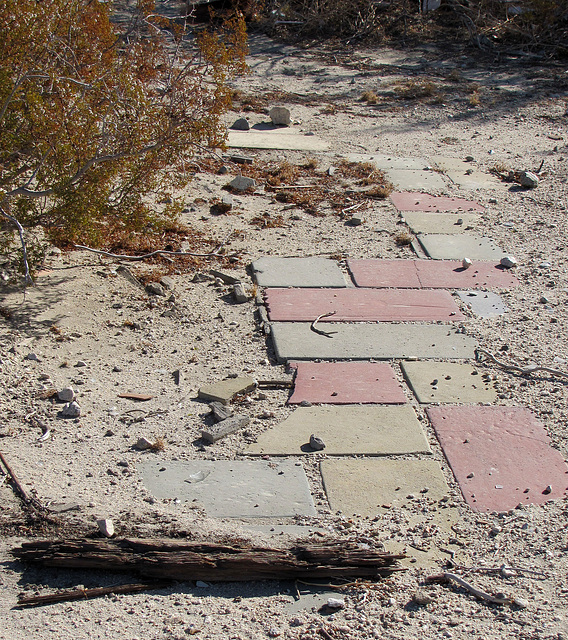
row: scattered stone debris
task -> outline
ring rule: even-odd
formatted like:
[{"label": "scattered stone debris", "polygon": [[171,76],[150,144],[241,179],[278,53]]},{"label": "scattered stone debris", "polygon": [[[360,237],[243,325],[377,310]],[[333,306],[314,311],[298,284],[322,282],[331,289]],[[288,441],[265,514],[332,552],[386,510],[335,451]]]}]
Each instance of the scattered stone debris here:
[{"label": "scattered stone debris", "polygon": [[210,272],[213,277],[220,279],[224,283],[233,285],[241,282],[240,278],[231,275],[214,269],[213,268]]},{"label": "scattered stone debris", "polygon": [[214,401],[209,404],[215,420],[219,422],[225,420],[233,415],[233,411],[229,406],[225,405],[218,401]]},{"label": "scattered stone debris", "polygon": [[281,106],[275,106],[270,109],[269,113],[272,123],[277,126],[290,126],[291,122],[291,116],[290,111],[288,108]]},{"label": "scattered stone debris", "polygon": [[234,154],[229,157],[229,159],[233,162],[237,164],[243,164],[252,165],[254,161],[253,157],[247,156]]}]

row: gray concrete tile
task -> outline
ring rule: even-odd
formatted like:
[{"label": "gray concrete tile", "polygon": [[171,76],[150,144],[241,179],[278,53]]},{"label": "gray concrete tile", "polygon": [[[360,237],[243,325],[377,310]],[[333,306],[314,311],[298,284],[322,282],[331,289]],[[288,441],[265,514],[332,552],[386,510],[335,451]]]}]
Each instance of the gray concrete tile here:
[{"label": "gray concrete tile", "polygon": [[445,189],[447,185],[442,176],[436,172],[427,170],[387,169],[385,173],[389,180],[394,184],[396,188],[404,190],[414,190],[418,189],[435,190]]},{"label": "gray concrete tile", "polygon": [[429,453],[430,449],[419,421],[413,408],[409,406],[353,405],[333,406],[299,407],[284,421],[260,435],[255,443],[251,445],[244,452],[248,454],[265,455],[297,455],[315,453],[309,444],[311,434],[318,436],[325,444],[324,453],[331,455],[387,455],[421,453]]},{"label": "gray concrete tile", "polygon": [[457,214],[453,213],[433,213],[414,211],[406,211],[401,217],[414,233],[439,234],[459,234],[470,231],[479,225],[480,216],[476,214],[466,213]]},{"label": "gray concrete tile", "polygon": [[480,189],[492,189],[503,188],[503,183],[494,176],[488,173],[480,171],[475,163],[466,161],[459,159],[440,156],[435,156],[430,159],[437,168],[445,172],[448,177],[457,185],[465,189],[469,189],[473,190]]},{"label": "gray concrete tile", "polygon": [[476,315],[483,318],[489,318],[499,316],[505,314],[508,309],[500,296],[492,292],[467,290],[469,291],[458,291],[457,294],[464,303],[467,304]]},{"label": "gray concrete tile", "polygon": [[311,257],[301,258],[262,257],[252,263],[253,276],[260,287],[346,287],[347,283],[343,274],[335,261],[323,258]]},{"label": "gray concrete tile", "polygon": [[486,381],[472,365],[444,362],[405,361],[401,363],[402,370],[409,384],[420,403],[490,403],[496,400],[496,394],[493,383]]},{"label": "gray concrete tile", "polygon": [[182,502],[191,502],[192,506],[203,505],[207,514],[212,517],[240,518],[289,517],[297,515],[315,516],[316,512],[304,470],[300,463],[288,460],[270,462],[258,460],[249,461],[207,460],[177,461],[153,461],[141,463],[140,471],[144,484],[153,496],[160,499],[178,499]]},{"label": "gray concrete tile", "polygon": [[476,341],[472,338],[460,333],[448,325],[388,323],[375,324],[359,323],[335,323],[328,329],[336,332],[331,338],[312,332],[309,323],[272,323],[272,335],[277,358],[281,362],[292,360],[344,360],[349,359],[358,360],[404,358],[408,357],[450,359],[473,358]]},{"label": "gray concrete tile", "polygon": [[461,260],[466,257],[472,260],[485,260],[498,262],[507,253],[495,245],[492,240],[488,238],[466,234],[455,235],[447,234],[420,234],[418,237],[420,243],[426,252],[431,258],[439,260]]},{"label": "gray concrete tile", "polygon": [[329,149],[329,144],[318,137],[298,132],[294,132],[289,129],[277,128],[264,131],[229,131],[227,145],[231,148],[265,149],[284,150],[317,151],[325,151]]},{"label": "gray concrete tile", "polygon": [[410,170],[423,171],[425,167],[430,163],[426,160],[421,158],[398,157],[386,154],[377,153],[373,154],[351,154],[347,155],[347,160],[351,162],[372,163],[379,169],[384,170]]}]

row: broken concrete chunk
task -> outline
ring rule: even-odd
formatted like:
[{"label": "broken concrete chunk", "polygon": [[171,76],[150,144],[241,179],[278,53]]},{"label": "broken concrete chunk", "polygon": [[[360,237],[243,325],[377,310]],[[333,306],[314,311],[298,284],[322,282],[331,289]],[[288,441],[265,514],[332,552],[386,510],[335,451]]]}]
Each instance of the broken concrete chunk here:
[{"label": "broken concrete chunk", "polygon": [[250,423],[250,417],[246,415],[235,415],[219,422],[213,426],[202,429],[201,434],[202,439],[210,443],[213,443],[237,431]]},{"label": "broken concrete chunk", "polygon": [[280,106],[275,106],[269,110],[269,115],[273,124],[279,126],[290,126],[291,122],[291,118],[290,111],[286,107]]},{"label": "broken concrete chunk", "polygon": [[232,124],[231,129],[236,130],[242,131],[246,131],[250,130],[250,124],[246,118],[243,117],[238,119]]},{"label": "broken concrete chunk", "polygon": [[233,412],[231,408],[219,402],[215,401],[209,404],[212,412],[217,422],[222,421],[232,416]]},{"label": "broken concrete chunk", "polygon": [[67,403],[72,402],[75,398],[75,392],[71,387],[67,387],[60,390],[57,394],[59,400]]},{"label": "broken concrete chunk", "polygon": [[517,261],[515,257],[513,256],[504,256],[500,261],[500,265],[506,268],[511,268],[517,266]]},{"label": "broken concrete chunk", "polygon": [[146,292],[151,295],[166,297],[166,291],[164,287],[160,283],[154,282],[149,282],[145,287]]},{"label": "broken concrete chunk", "polygon": [[257,384],[255,380],[249,377],[242,377],[240,378],[230,378],[201,388],[198,393],[198,397],[207,400],[217,401],[223,404],[228,404],[236,394],[249,392],[255,389]]},{"label": "broken concrete chunk", "polygon": [[248,156],[238,155],[231,155],[229,159],[233,162],[239,164],[253,164],[253,158]]},{"label": "broken concrete chunk", "polygon": [[80,406],[74,401],[65,404],[61,410],[61,414],[63,417],[76,418],[80,417],[81,413]]},{"label": "broken concrete chunk", "polygon": [[529,188],[535,188],[539,185],[539,180],[538,176],[534,173],[530,171],[522,171],[519,177],[520,184],[524,187]]},{"label": "broken concrete chunk", "polygon": [[237,283],[233,285],[233,292],[236,303],[243,303],[248,301],[249,297],[247,293],[243,284],[241,283]]},{"label": "broken concrete chunk", "polygon": [[226,273],[212,269],[210,272],[212,276],[221,280],[226,284],[236,284],[240,282],[240,279],[236,277]]},{"label": "broken concrete chunk", "polygon": [[122,265],[116,268],[116,273],[122,276],[132,284],[140,288],[144,288],[144,286],[132,273],[127,267]]},{"label": "broken concrete chunk", "polygon": [[229,186],[234,189],[240,191],[245,191],[250,189],[254,189],[256,186],[256,181],[252,178],[244,176],[236,176],[229,184]]},{"label": "broken concrete chunk", "polygon": [[97,525],[101,534],[107,538],[113,537],[115,532],[113,522],[111,519],[97,519]]},{"label": "broken concrete chunk", "polygon": [[160,282],[161,286],[165,289],[169,291],[173,291],[174,287],[174,280],[169,276],[165,275],[161,277]]}]

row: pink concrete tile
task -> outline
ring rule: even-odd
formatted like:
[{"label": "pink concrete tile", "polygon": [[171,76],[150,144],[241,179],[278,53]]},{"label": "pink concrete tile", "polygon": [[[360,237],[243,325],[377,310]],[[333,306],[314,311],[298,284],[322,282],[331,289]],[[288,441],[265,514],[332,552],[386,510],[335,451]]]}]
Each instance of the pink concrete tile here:
[{"label": "pink concrete tile", "polygon": [[397,380],[390,365],[386,363],[356,362],[341,362],[329,363],[299,362],[294,365],[297,370],[294,386],[294,392],[288,402],[293,405],[305,401],[317,404],[321,403],[330,404],[356,404],[360,403],[387,404],[403,404],[407,401],[401,385]]},{"label": "pink concrete tile", "polygon": [[271,321],[311,322],[321,315],[327,313],[334,313],[326,318],[321,318],[321,322],[347,322],[354,321],[396,322],[413,321],[419,322],[438,321],[456,321],[465,319],[448,291],[430,291],[423,289],[363,289],[359,288],[331,289],[297,289],[293,288],[281,289],[272,288],[265,290],[264,296]]},{"label": "pink concrete tile", "polygon": [[348,260],[348,267],[355,284],[359,287],[386,288],[421,288],[414,259],[408,260],[398,259],[393,260],[373,259],[362,259],[360,260]]},{"label": "pink concrete tile", "polygon": [[466,501],[475,511],[506,511],[520,504],[541,504],[552,499],[564,497],[568,492],[568,468],[560,452],[550,446],[550,440],[543,426],[528,409],[519,407],[481,406],[440,406],[427,408],[427,412],[442,447]]},{"label": "pink concrete tile", "polygon": [[442,212],[484,212],[484,207],[477,202],[460,198],[441,197],[417,192],[393,192],[390,197],[392,202],[399,211],[407,211]]},{"label": "pink concrete tile", "polygon": [[460,261],[442,260],[415,260],[419,280],[423,288],[471,288],[492,287],[505,289],[518,286],[519,281],[510,271],[493,262],[475,261],[471,267],[464,269]]}]

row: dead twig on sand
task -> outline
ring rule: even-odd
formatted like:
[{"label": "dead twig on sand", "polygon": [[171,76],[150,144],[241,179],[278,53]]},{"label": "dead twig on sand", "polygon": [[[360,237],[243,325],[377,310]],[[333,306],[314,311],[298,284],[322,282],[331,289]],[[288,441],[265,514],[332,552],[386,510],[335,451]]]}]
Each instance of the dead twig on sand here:
[{"label": "dead twig on sand", "polygon": [[553,368],[532,364],[524,367],[514,364],[508,364],[496,358],[493,354],[486,350],[479,348],[474,351],[476,361],[481,362],[482,358],[481,355],[485,355],[488,359],[507,371],[512,371],[517,372],[523,375],[528,375],[539,371],[543,371],[561,377],[568,378],[568,372],[564,372]]},{"label": "dead twig on sand", "polygon": [[334,335],[338,331],[333,331],[327,332],[316,328],[317,323],[323,318],[332,316],[336,314],[336,311],[321,314],[312,322],[310,326],[310,330],[320,335],[331,338],[333,333]]},{"label": "dead twig on sand", "polygon": [[477,588],[460,576],[449,572],[443,572],[445,573],[428,576],[425,580],[426,583],[440,583],[453,582],[465,589],[478,598],[493,604],[503,605],[504,604],[515,605],[523,607],[527,605],[524,602],[512,596],[508,596],[502,593],[498,593],[494,595],[481,590]]},{"label": "dead twig on sand", "polygon": [[0,452],[0,461],[4,466],[18,495],[19,495],[26,507],[38,512],[45,512],[45,507],[35,498],[30,497],[24,489],[1,451]]}]

